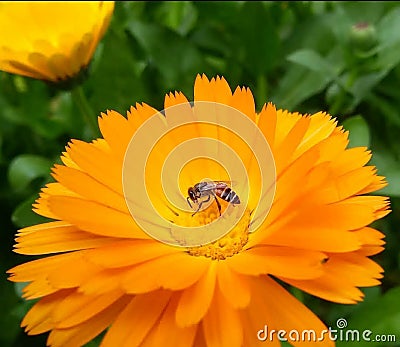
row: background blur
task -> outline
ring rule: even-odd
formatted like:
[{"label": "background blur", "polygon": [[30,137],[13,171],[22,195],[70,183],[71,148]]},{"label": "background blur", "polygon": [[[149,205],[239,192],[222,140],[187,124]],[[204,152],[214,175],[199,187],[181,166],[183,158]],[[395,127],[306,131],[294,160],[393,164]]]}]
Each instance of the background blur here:
[{"label": "background blur", "polygon": [[[309,114],[323,109],[335,116],[350,133],[350,146],[368,146],[373,152],[372,164],[378,166],[378,173],[387,177],[390,185],[377,194],[390,196],[393,213],[373,225],[386,234],[386,250],[374,258],[386,270],[382,286],[363,290],[366,294],[365,302],[355,305],[340,305],[327,302],[296,291],[292,292],[334,329],[337,318],[348,319],[348,329],[369,329],[375,334],[396,334],[398,343],[369,342],[367,346],[400,346],[400,40],[400,2],[306,2],[118,2],[109,28],[98,48],[90,68],[90,76],[82,86],[96,115],[108,109],[114,109],[125,115],[130,106],[138,102],[145,102],[161,110],[165,94],[172,90],[181,90],[192,101],[194,80],[197,73],[204,73],[210,78],[218,74],[225,77],[233,89],[238,85],[249,86],[254,93],[258,110],[266,101],[272,101],[278,107]],[[50,180],[50,168],[58,159],[69,138],[90,139],[68,91],[59,90],[42,82],[0,72],[0,268],[0,346],[24,347],[45,346],[45,336],[28,337],[18,325],[32,303],[20,299],[20,287],[6,280],[5,270],[30,258],[12,253],[14,233],[19,228],[45,220],[31,212],[31,205],[43,185]],[[362,342],[338,342],[336,346],[363,346]],[[86,346],[98,346],[94,340]]]}]

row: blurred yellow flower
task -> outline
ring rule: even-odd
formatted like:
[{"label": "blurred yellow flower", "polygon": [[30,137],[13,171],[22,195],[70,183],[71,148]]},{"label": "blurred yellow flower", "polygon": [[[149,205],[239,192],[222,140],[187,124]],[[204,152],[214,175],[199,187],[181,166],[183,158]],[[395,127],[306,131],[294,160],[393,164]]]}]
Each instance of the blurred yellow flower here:
[{"label": "blurred yellow flower", "polygon": [[114,7],[114,2],[74,2],[70,1],[60,2],[13,2],[0,2],[0,70],[37,79],[55,82],[63,81],[75,77],[88,66],[99,41],[107,29]]}]

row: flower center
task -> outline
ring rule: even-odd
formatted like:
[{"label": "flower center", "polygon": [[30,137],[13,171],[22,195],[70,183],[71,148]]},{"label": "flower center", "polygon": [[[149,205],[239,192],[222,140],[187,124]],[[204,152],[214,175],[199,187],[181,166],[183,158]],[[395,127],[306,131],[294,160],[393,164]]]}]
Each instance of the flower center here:
[{"label": "flower center", "polygon": [[[187,249],[188,254],[195,256],[202,256],[210,258],[214,260],[222,260],[232,256],[240,252],[248,241],[248,227],[251,220],[250,210],[246,209],[242,217],[230,231],[223,237],[209,244],[196,247],[191,247]],[[197,225],[204,225],[209,223],[220,216],[218,212],[210,206],[209,208],[200,213],[194,222],[201,223]]]}]

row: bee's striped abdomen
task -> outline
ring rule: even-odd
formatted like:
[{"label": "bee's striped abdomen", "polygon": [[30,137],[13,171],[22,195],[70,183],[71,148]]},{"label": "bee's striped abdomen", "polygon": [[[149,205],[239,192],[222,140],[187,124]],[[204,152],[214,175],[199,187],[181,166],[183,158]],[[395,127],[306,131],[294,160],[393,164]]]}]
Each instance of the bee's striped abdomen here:
[{"label": "bee's striped abdomen", "polygon": [[227,187],[221,192],[220,196],[222,199],[233,204],[240,204],[240,200],[238,196],[231,188]]}]

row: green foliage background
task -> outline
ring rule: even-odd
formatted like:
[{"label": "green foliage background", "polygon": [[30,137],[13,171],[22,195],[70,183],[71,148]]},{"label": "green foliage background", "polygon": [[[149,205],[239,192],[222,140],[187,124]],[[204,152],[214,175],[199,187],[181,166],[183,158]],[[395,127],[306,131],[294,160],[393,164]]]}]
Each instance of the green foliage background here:
[{"label": "green foliage background", "polygon": [[[355,305],[338,305],[309,296],[297,291],[292,292],[322,318],[328,326],[336,327],[336,319],[343,317],[349,321],[348,329],[370,329],[375,334],[396,334],[397,343],[369,342],[367,346],[400,346],[400,234],[398,229],[400,213],[400,2],[132,2],[118,2],[110,27],[98,48],[83,87],[95,116],[110,108],[123,113],[137,102],[145,102],[162,110],[165,93],[181,89],[191,100],[193,96],[193,83],[197,73],[205,73],[209,78],[222,74],[233,87],[240,85],[249,86],[254,93],[258,109],[267,101],[273,101],[280,108],[308,113],[324,110],[335,116],[350,133],[350,146],[367,146],[373,150],[372,164],[378,166],[378,173],[387,177],[389,185],[378,193],[390,196],[393,213],[373,225],[386,234],[387,250],[373,258],[386,269],[382,286],[363,290],[366,294],[365,302]],[[58,159],[70,138],[90,140],[90,135],[68,90],[63,91],[42,82],[0,72],[0,206],[1,244],[0,261],[2,281],[0,287],[0,346],[45,346],[45,336],[27,337],[19,326],[20,320],[31,305],[20,298],[21,287],[6,281],[6,270],[29,259],[12,253],[14,234],[18,228],[43,221],[30,210],[41,187],[50,180],[50,168]],[[338,346],[358,345],[363,346],[365,342],[337,342]],[[97,340],[87,346],[97,346]],[[358,23],[360,30],[353,28]]]}]

